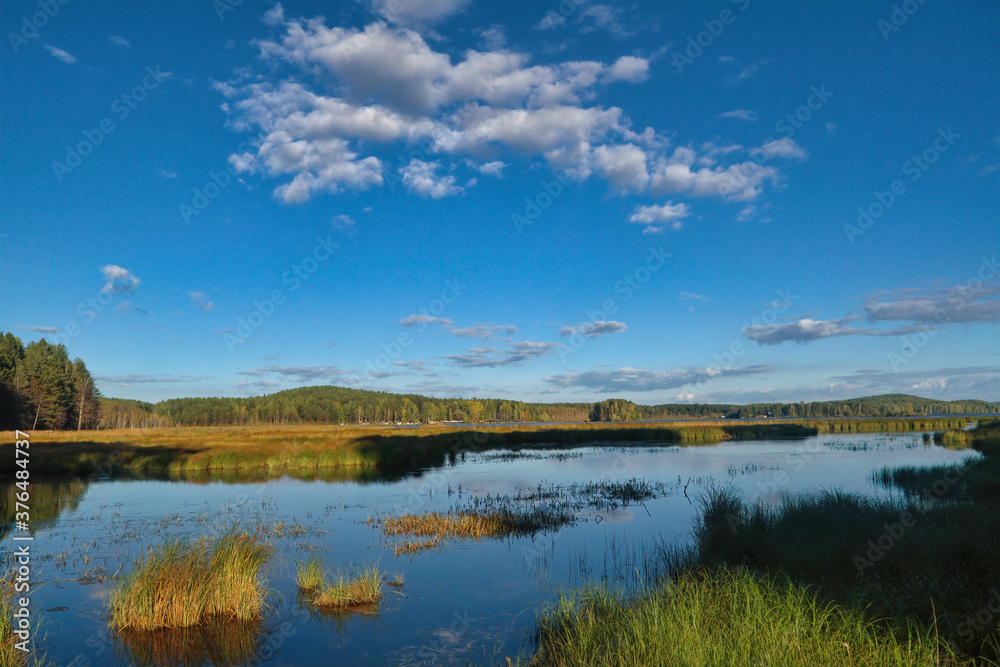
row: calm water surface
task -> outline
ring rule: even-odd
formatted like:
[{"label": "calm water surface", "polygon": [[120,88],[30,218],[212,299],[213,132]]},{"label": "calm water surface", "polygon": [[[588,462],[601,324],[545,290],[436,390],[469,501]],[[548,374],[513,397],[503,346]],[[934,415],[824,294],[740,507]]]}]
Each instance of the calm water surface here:
[{"label": "calm water surface", "polygon": [[[530,653],[534,615],[563,591],[619,567],[644,544],[687,541],[699,496],[712,486],[730,485],[765,502],[780,503],[782,494],[818,493],[833,489],[879,496],[888,493],[872,484],[869,473],[885,465],[929,465],[960,460],[970,455],[924,444],[920,434],[890,435],[869,434],[692,447],[596,446],[549,452],[488,452],[391,482],[304,482],[287,478],[251,484],[114,481],[33,488],[34,516],[50,516],[35,522],[32,610],[42,618],[41,646],[56,665],[204,664],[335,665],[499,664],[503,657]],[[108,575],[127,573],[136,555],[169,537],[212,535],[232,523],[267,529],[276,550],[265,569],[274,607],[261,625],[228,627],[209,635],[194,633],[125,642],[107,629]],[[366,523],[368,517],[465,507],[478,498],[607,480],[624,481],[635,478],[658,484],[656,499],[612,510],[583,507],[575,524],[547,534],[510,540],[449,542],[439,549],[397,558],[383,534]],[[328,569],[377,561],[382,570],[403,575],[404,586],[391,590],[376,614],[319,615],[297,601],[294,581],[295,562],[319,554]]]}]

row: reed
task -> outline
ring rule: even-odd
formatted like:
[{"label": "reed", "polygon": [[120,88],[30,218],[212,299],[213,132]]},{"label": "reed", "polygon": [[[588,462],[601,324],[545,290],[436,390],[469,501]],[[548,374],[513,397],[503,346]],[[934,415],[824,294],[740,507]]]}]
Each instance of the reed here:
[{"label": "reed", "polygon": [[330,578],[318,559],[312,559],[297,565],[297,585],[308,603],[320,609],[345,609],[376,606],[382,599],[385,576],[378,568],[377,564],[369,564],[350,570],[338,570]]},{"label": "reed", "polygon": [[130,573],[113,588],[110,595],[110,625],[117,631],[147,631],[162,628],[188,628],[207,622],[214,617],[224,620],[249,621],[261,618],[265,603],[265,590],[261,580],[261,570],[272,549],[255,537],[232,529],[211,541],[170,540],[137,559]]}]

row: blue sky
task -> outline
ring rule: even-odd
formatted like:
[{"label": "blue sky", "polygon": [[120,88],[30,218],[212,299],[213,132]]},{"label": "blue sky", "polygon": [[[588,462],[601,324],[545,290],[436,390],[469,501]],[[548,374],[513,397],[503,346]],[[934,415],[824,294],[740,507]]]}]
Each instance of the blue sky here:
[{"label": "blue sky", "polygon": [[1000,398],[1000,225],[1000,9],[995,2],[859,3],[746,1],[713,3],[482,2],[455,0],[296,3],[3,1],[0,158],[3,199],[0,327],[27,340],[59,340],[87,363],[105,395],[152,400],[180,396],[255,395],[303,385],[330,384],[443,396],[492,396],[534,401],[587,401],[617,396],[644,403],[824,400],[898,391],[938,398]]}]

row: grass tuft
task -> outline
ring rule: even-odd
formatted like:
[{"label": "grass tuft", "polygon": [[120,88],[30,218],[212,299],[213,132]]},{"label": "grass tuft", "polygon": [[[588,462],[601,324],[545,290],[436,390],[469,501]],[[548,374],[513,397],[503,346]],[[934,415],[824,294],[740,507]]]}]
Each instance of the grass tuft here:
[{"label": "grass tuft", "polygon": [[173,540],[149,551],[136,561],[131,572],[115,586],[110,595],[110,625],[118,631],[146,631],[164,628],[186,628],[198,625],[215,616],[227,620],[248,621],[260,619],[265,605],[265,592],[260,576],[261,569],[272,549],[251,535],[230,530],[213,540]]},{"label": "grass tuft", "polygon": [[339,570],[328,579],[327,574],[319,560],[315,558],[297,565],[297,585],[308,603],[320,609],[345,609],[376,606],[382,600],[385,575],[378,568],[377,564],[371,564],[350,570]]}]

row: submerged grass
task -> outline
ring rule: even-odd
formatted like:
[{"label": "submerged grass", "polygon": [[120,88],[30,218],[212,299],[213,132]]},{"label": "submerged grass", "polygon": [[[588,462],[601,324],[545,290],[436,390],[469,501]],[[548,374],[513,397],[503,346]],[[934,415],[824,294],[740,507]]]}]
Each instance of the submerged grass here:
[{"label": "submerged grass", "polygon": [[376,606],[382,599],[385,576],[378,568],[377,564],[364,565],[353,570],[339,570],[329,577],[320,560],[314,558],[307,561],[299,563],[297,569],[297,586],[309,604],[321,609],[345,609]]},{"label": "submerged grass", "polygon": [[950,653],[935,637],[933,632],[912,627],[899,639],[865,614],[822,601],[815,592],[784,577],[760,575],[741,567],[721,567],[697,573],[688,573],[661,585],[646,588],[635,597],[627,597],[604,588],[587,588],[574,596],[563,596],[555,607],[541,616],[537,624],[535,665],[573,667],[653,665],[687,667],[802,666],[867,665],[883,667],[938,667]]},{"label": "submerged grass", "polygon": [[256,537],[232,529],[213,540],[174,540],[150,550],[136,561],[131,572],[115,586],[110,595],[110,625],[118,631],[147,631],[163,628],[186,628],[196,626],[214,617],[225,620],[250,621],[260,619],[265,605],[265,591],[259,573],[271,550]]},{"label": "submerged grass", "polygon": [[[554,448],[582,443],[621,442],[704,444],[730,440],[806,437],[820,433],[961,429],[966,423],[962,418],[939,419],[833,420],[738,422],[723,420],[632,424],[626,423],[592,423],[554,426],[540,425],[491,426],[471,428],[424,426],[419,428],[317,426],[195,427],[66,432],[40,431],[33,435],[33,473],[51,476],[84,476],[94,474],[195,480],[236,475],[264,478],[334,469],[351,470],[351,477],[365,478],[371,471],[404,470],[441,464],[469,452],[516,447]],[[12,473],[14,456],[0,457],[0,473]],[[14,437],[0,437],[0,452],[13,447]]]}]

